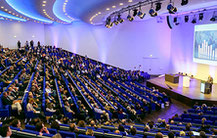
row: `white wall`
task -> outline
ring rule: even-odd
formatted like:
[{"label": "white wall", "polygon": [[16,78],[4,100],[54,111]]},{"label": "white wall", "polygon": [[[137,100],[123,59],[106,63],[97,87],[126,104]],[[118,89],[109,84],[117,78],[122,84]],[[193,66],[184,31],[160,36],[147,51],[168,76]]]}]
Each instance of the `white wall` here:
[{"label": "white wall", "polygon": [[[206,81],[209,75],[213,76],[215,82],[217,83],[217,66],[213,66],[202,64],[194,63],[193,60],[193,53],[194,33],[194,24],[191,23],[192,18],[191,20],[190,18],[189,23],[186,23],[182,22],[179,26],[175,26],[171,31],[171,63],[170,72],[183,72],[194,75],[195,77]],[[197,25],[200,24],[204,24],[213,23],[209,21],[212,15],[212,13],[204,15],[204,20],[200,22],[198,21]]]},{"label": "white wall", "polygon": [[42,45],[44,42],[44,26],[43,24],[39,24],[30,22],[24,23],[20,22],[4,21],[0,21],[0,44],[1,44],[5,47],[13,48],[17,48],[17,41],[20,40],[22,45],[24,45],[26,40],[31,41],[33,39],[36,45],[37,41],[41,41]]},{"label": "white wall", "polygon": [[45,38],[46,44],[53,44],[57,46],[82,55],[86,55],[91,58],[116,66],[126,69],[132,69],[141,65],[143,70],[148,72],[152,74],[158,74],[165,73],[169,71],[168,67],[170,62],[170,41],[171,36],[170,31],[165,21],[162,23],[157,23],[156,18],[140,22],[125,22],[116,26],[111,29],[108,29],[103,26],[94,26],[79,22],[77,22],[71,25],[45,25]]}]

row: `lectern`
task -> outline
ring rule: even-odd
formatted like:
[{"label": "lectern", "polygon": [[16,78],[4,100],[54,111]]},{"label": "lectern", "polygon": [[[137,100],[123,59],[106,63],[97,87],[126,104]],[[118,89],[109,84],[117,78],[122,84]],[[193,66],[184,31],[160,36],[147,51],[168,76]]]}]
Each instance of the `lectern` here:
[{"label": "lectern", "polygon": [[186,76],[183,76],[183,87],[189,87],[190,85],[190,77]]},{"label": "lectern", "polygon": [[201,87],[200,88],[202,93],[206,94],[210,94],[211,93],[211,89],[210,88],[212,84],[202,80],[201,83]]},{"label": "lectern", "polygon": [[179,75],[173,74],[165,74],[165,81],[167,81],[173,83],[179,83]]}]

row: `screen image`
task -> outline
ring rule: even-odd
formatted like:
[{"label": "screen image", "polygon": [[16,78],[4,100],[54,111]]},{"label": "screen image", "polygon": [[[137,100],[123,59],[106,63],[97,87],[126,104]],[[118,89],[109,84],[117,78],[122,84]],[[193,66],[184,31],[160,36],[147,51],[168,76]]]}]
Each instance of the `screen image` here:
[{"label": "screen image", "polygon": [[195,26],[194,35],[194,46],[193,61],[197,63],[213,65],[217,66],[217,24],[210,24],[206,25],[197,25]]}]

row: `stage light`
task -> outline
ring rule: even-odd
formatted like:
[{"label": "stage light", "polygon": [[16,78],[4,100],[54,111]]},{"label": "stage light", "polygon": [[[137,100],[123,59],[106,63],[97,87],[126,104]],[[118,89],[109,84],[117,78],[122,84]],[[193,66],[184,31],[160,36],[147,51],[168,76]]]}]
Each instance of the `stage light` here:
[{"label": "stage light", "polygon": [[142,19],[144,18],[146,14],[141,12],[143,11],[142,10],[140,5],[139,9],[139,13],[138,11],[137,16],[141,17],[139,18]]},{"label": "stage light", "polygon": [[214,21],[213,22],[217,20],[216,12],[214,12],[212,18],[211,17],[210,21]]},{"label": "stage light", "polygon": [[197,20],[195,14],[194,17],[192,21],[193,24],[197,23]]},{"label": "stage light", "polygon": [[157,1],[155,10],[158,11],[162,8],[161,7],[162,3],[158,2]]},{"label": "stage light", "polygon": [[179,19],[178,17],[174,17],[173,23],[174,21],[175,25],[179,25],[180,24]]},{"label": "stage light", "polygon": [[150,17],[154,17],[157,16],[157,12],[154,11],[154,9],[150,9],[149,12],[149,14],[152,16]]},{"label": "stage light", "polygon": [[135,9],[134,8],[133,13],[134,18],[137,14],[138,13],[138,9]]},{"label": "stage light", "polygon": [[185,17],[185,22],[188,22],[189,20],[189,16],[187,14]]},{"label": "stage light", "polygon": [[129,9],[129,13],[127,17],[127,18],[129,21],[133,21],[135,19],[130,15],[130,11]]},{"label": "stage light", "polygon": [[201,12],[199,15],[199,20],[202,21],[204,16],[203,12],[202,14]]},{"label": "stage light", "polygon": [[170,0],[170,2],[168,6],[167,5],[167,10],[168,10],[170,14],[175,14],[177,12],[177,8],[175,7],[173,2],[171,1],[173,0]]},{"label": "stage light", "polygon": [[150,16],[153,17],[157,16],[157,12],[153,9],[153,3],[151,3],[151,9],[149,11]]},{"label": "stage light", "polygon": [[182,0],[181,5],[183,6],[188,4],[188,0]]},{"label": "stage light", "polygon": [[121,15],[119,13],[117,20],[118,21],[121,23],[124,21],[121,17]]},{"label": "stage light", "polygon": [[120,24],[119,23],[119,22],[116,18],[116,17],[115,15],[113,23],[116,25]]},{"label": "stage light", "polygon": [[106,20],[106,25],[104,25],[108,28],[110,28],[114,25],[113,24],[111,21],[111,17],[108,17]]},{"label": "stage light", "polygon": [[116,20],[115,19],[113,23],[116,25],[118,25],[120,23]]},{"label": "stage light", "polygon": [[141,18],[139,19],[143,19],[145,17],[146,13],[142,13],[140,10],[137,15]]},{"label": "stage light", "polygon": [[177,21],[177,17],[174,17],[174,18],[173,22],[176,23]]},{"label": "stage light", "polygon": [[214,21],[212,22],[216,21],[216,17],[213,17],[209,20],[212,21]]}]

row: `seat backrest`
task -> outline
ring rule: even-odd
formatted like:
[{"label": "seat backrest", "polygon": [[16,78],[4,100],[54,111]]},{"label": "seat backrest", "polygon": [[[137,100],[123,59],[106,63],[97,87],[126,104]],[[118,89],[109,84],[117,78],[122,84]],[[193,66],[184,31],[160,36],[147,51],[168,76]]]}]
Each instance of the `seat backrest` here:
[{"label": "seat backrest", "polygon": [[59,132],[62,137],[63,138],[69,137],[73,138],[77,138],[76,137],[75,133],[64,131],[59,131]]},{"label": "seat backrest", "polygon": [[107,132],[109,133],[104,133],[104,137],[111,138],[122,138],[122,135],[121,134],[117,134],[112,132]]},{"label": "seat backrest", "polygon": [[52,134],[56,134],[57,132],[57,130],[52,128],[47,128],[51,135]]},{"label": "seat backrest", "polygon": [[78,138],[95,138],[95,136],[91,136],[80,134],[79,133]]},{"label": "seat backrest", "polygon": [[31,130],[25,129],[21,131],[24,132],[34,134],[39,135],[39,132]]},{"label": "seat backrest", "polygon": [[2,109],[4,107],[2,103],[2,96],[0,96],[0,109]]},{"label": "seat backrest", "polygon": [[34,130],[35,131],[36,130],[35,126],[29,125],[25,125],[25,128],[29,130]]}]

